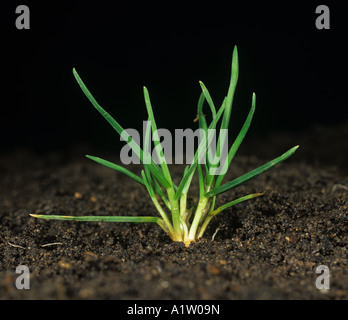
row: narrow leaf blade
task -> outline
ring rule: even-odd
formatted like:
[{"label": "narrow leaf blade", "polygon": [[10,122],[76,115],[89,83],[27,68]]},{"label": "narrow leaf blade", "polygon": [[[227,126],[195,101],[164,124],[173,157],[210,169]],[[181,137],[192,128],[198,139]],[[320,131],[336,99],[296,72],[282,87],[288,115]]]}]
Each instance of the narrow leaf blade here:
[{"label": "narrow leaf blade", "polygon": [[159,217],[143,216],[75,216],[53,215],[48,215],[30,214],[31,217],[50,220],[60,220],[79,221],[102,222],[128,222],[139,223],[150,222],[157,223],[160,219]]},{"label": "narrow leaf blade", "polygon": [[224,210],[237,204],[263,195],[267,190],[265,192],[261,193],[256,193],[247,195],[236,199],[230,202],[225,204],[214,210],[211,214],[212,216],[216,216],[216,215]]},{"label": "narrow leaf blade", "polygon": [[142,185],[145,186],[145,185],[142,179],[138,176],[132,172],[121,166],[111,162],[98,157],[93,156],[89,155],[86,155],[86,157],[100,164],[110,168],[117,171],[121,172],[127,175],[128,177]]},{"label": "narrow leaf blade", "polygon": [[[227,166],[227,171],[232,161],[242,142],[249,128],[255,111],[256,105],[256,97],[255,93],[253,93],[252,100],[252,105],[248,115],[243,125],[243,126],[234,142],[231,147],[229,151],[227,161],[228,161]],[[224,174],[217,177],[215,185],[217,188],[221,183],[222,181],[225,176],[225,174]]]},{"label": "narrow leaf blade", "polygon": [[[133,139],[122,127],[112,116],[101,107],[87,88],[75,69],[73,69],[73,73],[76,79],[82,90],[86,96],[97,110],[110,124],[117,132],[126,142],[140,160],[144,159],[142,150],[139,146]],[[162,172],[155,163],[151,157],[151,164],[148,165],[149,170],[153,173],[163,186],[166,188],[171,185],[165,178]]]},{"label": "narrow leaf blade", "polygon": [[153,135],[153,139],[158,158],[163,160],[161,163],[161,167],[165,178],[171,185],[173,184],[169,170],[163,154],[163,150],[160,142],[159,139],[157,131],[157,126],[155,120],[151,103],[149,93],[146,87],[144,86],[143,88],[145,103],[147,110],[149,119],[151,123],[151,126]]},{"label": "narrow leaf blade", "polygon": [[175,195],[174,200],[175,200],[179,199],[183,192],[186,191],[187,191],[188,187],[191,182],[194,172],[197,166],[197,163],[194,163],[186,172],[181,182]]},{"label": "narrow leaf blade", "polygon": [[210,107],[212,113],[212,117],[215,118],[216,116],[216,109],[210,94],[206,87],[202,81],[199,82],[206,100],[207,100],[208,104]]},{"label": "narrow leaf blade", "polygon": [[117,132],[121,135],[124,130],[118,122],[105,110],[99,104],[85,85],[75,69],[74,67],[73,72],[75,78],[82,90],[86,96],[97,110],[110,124]]},{"label": "narrow leaf blade", "polygon": [[217,195],[227,191],[238,186],[239,186],[256,177],[288,158],[297,150],[299,146],[295,146],[286,152],[282,155],[251,171],[229,182],[214,189],[206,194],[207,197],[209,197]]}]

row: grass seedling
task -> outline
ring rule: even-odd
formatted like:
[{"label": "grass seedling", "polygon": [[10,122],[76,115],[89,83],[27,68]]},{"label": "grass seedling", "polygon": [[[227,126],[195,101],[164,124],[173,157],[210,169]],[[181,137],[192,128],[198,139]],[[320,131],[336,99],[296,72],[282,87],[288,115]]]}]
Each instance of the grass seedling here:
[{"label": "grass seedling", "polygon": [[[201,141],[195,152],[193,162],[186,166],[181,182],[177,186],[173,181],[163,154],[163,149],[158,137],[156,124],[148,91],[146,87],[143,88],[144,95],[150,126],[147,126],[144,150],[133,140],[113,117],[101,107],[84,84],[74,68],[73,73],[82,90],[93,105],[125,141],[142,162],[144,168],[139,176],[121,166],[97,157],[87,155],[88,158],[100,164],[121,172],[146,188],[154,205],[158,212],[158,216],[73,216],[51,215],[30,215],[36,218],[81,221],[126,222],[143,223],[147,222],[156,223],[168,234],[173,241],[183,241],[186,246],[202,237],[211,219],[223,211],[237,204],[260,196],[265,193],[254,193],[243,196],[216,208],[216,197],[251,180],[285,160],[295,152],[298,146],[292,148],[280,156],[253,170],[223,184],[226,173],[219,173],[217,168],[224,167],[228,169],[249,128],[256,107],[256,96],[253,92],[250,111],[238,135],[228,151],[227,158],[218,157],[221,153],[220,146],[226,137],[222,132],[226,132],[229,126],[233,100],[238,80],[239,68],[237,46],[233,51],[230,83],[227,94],[220,108],[216,109],[210,94],[204,84],[200,82],[202,92],[198,101],[196,122],[208,138]],[[188,193],[193,176],[197,171],[199,186],[199,200],[193,207],[187,208],[187,201]],[[148,138],[150,134],[150,130],[152,130],[154,144],[158,158],[163,160],[158,166],[148,151]],[[211,133],[215,128],[219,133],[215,156],[211,144]],[[208,126],[207,119],[203,113],[203,105],[206,100],[211,112],[211,122]]]}]

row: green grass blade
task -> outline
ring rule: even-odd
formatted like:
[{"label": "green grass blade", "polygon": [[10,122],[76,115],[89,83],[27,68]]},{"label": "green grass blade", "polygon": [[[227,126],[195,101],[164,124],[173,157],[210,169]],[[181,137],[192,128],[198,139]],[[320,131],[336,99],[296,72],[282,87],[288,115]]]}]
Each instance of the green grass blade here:
[{"label": "green grass blade", "polygon": [[300,146],[295,146],[286,152],[282,155],[251,171],[225,184],[215,188],[211,191],[206,194],[206,197],[209,197],[220,194],[238,186],[239,186],[256,177],[283,161],[290,157],[297,149]]},{"label": "green grass blade", "polygon": [[216,109],[209,92],[206,87],[202,81],[199,81],[201,88],[206,100],[207,100],[208,104],[210,107],[212,114],[213,120],[216,116]]},{"label": "green grass blade", "polygon": [[147,167],[147,163],[149,163],[149,159],[151,159],[150,151],[149,150],[151,142],[150,139],[150,133],[151,127],[150,129],[151,123],[149,119],[148,118],[145,132],[144,143],[144,149],[143,153],[144,159],[143,158],[144,167],[148,169],[146,170],[150,170]]},{"label": "green grass blade", "polygon": [[86,155],[86,157],[100,164],[110,168],[117,171],[121,172],[127,175],[128,177],[142,185],[145,186],[145,185],[142,179],[138,176],[132,172],[128,170],[123,167],[116,164],[108,161],[101,158],[89,155]]},{"label": "green grass blade", "polygon": [[120,135],[124,131],[123,129],[115,119],[107,112],[103,109],[95,99],[86,86],[80,77],[74,67],[73,69],[73,73],[75,77],[76,80],[80,86],[82,90],[86,96],[90,101],[92,104],[101,114],[110,124]]},{"label": "green grass blade", "polygon": [[163,186],[166,189],[170,187],[171,185],[165,178],[162,172],[157,168],[152,165],[147,165],[147,167],[151,172]]},{"label": "green grass blade", "polygon": [[203,175],[202,168],[200,164],[198,164],[198,174],[199,188],[199,192],[200,198],[204,195],[205,191],[205,188]]},{"label": "green grass blade", "polygon": [[[202,237],[202,236],[211,220],[216,215],[224,210],[237,204],[248,200],[257,197],[262,196],[267,190],[265,192],[261,193],[250,194],[239,198],[232,201],[223,205],[209,213],[206,217],[200,229],[198,236],[198,238]],[[215,203],[215,197],[213,197],[212,204],[214,207]]]},{"label": "green grass blade", "polygon": [[[208,136],[208,129],[207,124],[204,113],[203,112],[203,107],[205,99],[205,96],[203,92],[201,92],[198,103],[197,108],[197,118],[200,130],[201,129],[203,129],[204,133],[204,136],[200,135],[200,139],[202,140],[203,138]],[[211,151],[211,149],[206,146],[207,147],[207,151],[205,159],[205,171],[208,175],[209,169],[209,155]],[[198,165],[200,166],[200,162]]]},{"label": "green grass blade", "polygon": [[[86,155],[86,157],[98,163],[108,167],[115,170],[119,171],[125,174],[132,179],[137,182],[144,186],[145,186],[144,182],[140,177],[128,170],[123,167],[108,161],[101,158],[96,157],[88,155]],[[155,167],[151,167],[151,165],[146,165],[146,166],[163,185],[170,186],[167,182],[163,177],[163,176]],[[153,173],[152,169],[153,170],[155,171]]]},{"label": "green grass blade", "polygon": [[[144,139],[144,156],[146,161],[144,161],[144,167],[145,175],[149,184],[153,187],[155,193],[157,193],[164,201],[165,199],[164,194],[161,189],[159,185],[155,183],[157,179],[152,179],[150,169],[149,169],[147,164],[146,164],[150,158],[149,150],[150,140],[150,124],[151,126],[149,119],[148,120]],[[167,206],[167,202],[165,202],[166,204]]]},{"label": "green grass blade", "polygon": [[[197,117],[194,122],[195,122],[200,119],[199,118],[200,115],[203,116],[202,120],[203,119],[204,119],[203,109],[204,101],[205,101],[205,97],[203,92],[201,92],[198,102],[197,107]],[[205,123],[205,127],[207,127],[206,122]]]},{"label": "green grass blade", "polygon": [[[205,94],[203,91],[200,96],[197,108],[197,115],[199,123],[199,128],[204,130],[205,136],[206,137],[208,137],[208,129],[207,124],[204,113],[203,112],[203,105],[207,95],[210,97],[209,93]],[[205,171],[207,176],[209,176],[209,168],[210,166],[209,159],[212,159],[212,151],[210,147],[209,149],[208,142],[206,147],[207,149],[205,160]],[[214,104],[211,102],[212,108],[211,106],[212,116],[214,120],[216,117],[216,113]],[[205,88],[204,83],[200,82],[202,89]]]},{"label": "green grass blade", "polygon": [[148,174],[147,176],[144,170],[142,170],[141,175],[142,173],[142,177],[149,194],[151,198],[154,198],[155,196],[155,192],[151,182],[151,178]]},{"label": "green grass blade", "polygon": [[[151,159],[151,156],[149,152],[151,123],[149,119],[146,127],[144,145],[144,155],[146,162],[144,162],[144,167],[145,173],[147,178],[150,183],[153,183],[154,191],[160,196],[167,206],[168,207],[170,207],[170,205],[159,185],[156,179],[152,179],[149,167],[148,166],[148,159]],[[156,177],[155,175],[152,176]],[[169,188],[169,183],[168,186]]]},{"label": "green grass blade", "polygon": [[236,87],[237,85],[239,71],[239,67],[238,54],[237,48],[235,45],[233,52],[232,61],[231,74],[230,83],[227,96],[225,109],[224,114],[221,125],[221,129],[228,129],[229,125],[229,122],[232,108],[232,104]]},{"label": "green grass blade", "polygon": [[[227,171],[230,166],[231,162],[232,161],[242,142],[249,128],[255,111],[256,103],[256,97],[255,93],[253,93],[252,100],[252,104],[251,109],[245,121],[243,126],[234,142],[231,147],[229,152],[228,155],[227,162],[228,160],[227,167]],[[224,178],[226,174],[223,174],[218,176],[216,180],[215,187],[221,186],[220,185]]]},{"label": "green grass blade", "polygon": [[195,163],[203,163],[201,162],[204,155],[206,156],[209,149],[209,147],[214,136],[214,134],[213,130],[208,130],[211,129],[215,129],[215,128],[217,120],[215,117],[212,122],[207,131],[206,130],[205,138],[201,140],[197,149],[194,155],[194,158],[192,163],[191,166]]},{"label": "green grass blade", "polygon": [[[73,73],[77,81],[85,95],[96,109],[109,123],[117,132],[120,136],[121,135],[140,160],[143,160],[143,151],[139,146],[133,139],[111,115],[103,109],[95,99],[83,82],[78,74],[74,68]],[[148,166],[149,170],[153,173],[162,185],[166,188],[171,185],[165,178],[161,171],[151,158],[152,162]]]},{"label": "green grass blade", "polygon": [[[213,136],[212,130],[216,128],[216,125],[219,120],[225,109],[226,102],[225,98],[222,104],[215,117],[210,124],[207,131],[208,132],[206,135],[205,140],[203,139],[200,143],[194,155],[194,159],[191,165],[192,167],[194,163],[201,163],[201,160],[204,153],[207,154],[210,145],[212,140]],[[203,116],[203,113],[200,115]]]},{"label": "green grass blade", "polygon": [[179,236],[181,232],[180,223],[180,216],[178,199],[174,198],[176,193],[175,190],[176,189],[171,177],[165,158],[163,154],[163,149],[160,143],[154,116],[150,99],[148,91],[144,85],[143,89],[145,102],[152,129],[154,143],[156,152],[159,159],[164,159],[161,162],[161,166],[164,177],[164,179],[168,182],[169,186],[165,187],[166,188],[169,201],[171,209],[174,230]]},{"label": "green grass blade", "polygon": [[170,211],[171,207],[171,206],[167,197],[163,191],[162,190],[156,179],[153,179],[154,189],[156,194],[160,196],[162,200]]},{"label": "green grass blade", "polygon": [[[238,51],[235,45],[233,52],[232,59],[231,74],[230,83],[226,99],[226,103],[221,124],[220,129],[224,130],[228,130],[230,119],[232,109],[232,105],[236,87],[237,86],[239,70]],[[225,146],[226,134],[219,134],[216,150],[216,154],[215,159],[221,155],[220,145]],[[207,182],[209,186],[214,182],[215,175],[211,174]],[[217,163],[214,159],[213,163]]]},{"label": "green grass blade", "polygon": [[221,106],[218,111],[216,117],[216,123],[218,122],[224,112],[226,105],[226,103],[227,97],[225,97],[221,105]]},{"label": "green grass blade", "polygon": [[48,215],[30,214],[30,216],[37,218],[51,220],[60,220],[79,221],[102,222],[127,222],[140,223],[149,222],[158,223],[160,219],[159,217],[143,216],[75,216],[53,215]]},{"label": "green grass blade", "polygon": [[155,196],[155,192],[152,185],[151,186],[151,181],[149,181],[143,169],[141,173],[142,174],[143,180],[149,193],[152,200],[156,208],[163,219],[163,220],[166,225],[168,230],[170,230],[170,232],[174,232],[172,226],[168,217],[166,213],[161,206]]},{"label": "green grass blade", "polygon": [[216,216],[216,215],[224,210],[237,204],[254,198],[264,195],[265,192],[261,193],[256,193],[247,195],[234,200],[219,207],[212,212],[211,213],[210,215],[212,216]]},{"label": "green grass blade", "polygon": [[144,85],[143,89],[144,93],[145,103],[150,121],[153,135],[153,139],[156,152],[159,159],[163,159],[162,163],[161,161],[161,166],[164,176],[169,183],[172,184],[172,180],[171,177],[165,158],[163,154],[163,150],[160,143],[157,131],[157,127],[154,116],[150,99],[149,94],[149,93],[146,87]]},{"label": "green grass blade", "polygon": [[174,198],[176,200],[178,200],[182,194],[182,193],[186,191],[187,192],[188,187],[191,182],[194,172],[197,166],[197,163],[196,163],[188,169],[184,175],[184,176],[179,186]]}]

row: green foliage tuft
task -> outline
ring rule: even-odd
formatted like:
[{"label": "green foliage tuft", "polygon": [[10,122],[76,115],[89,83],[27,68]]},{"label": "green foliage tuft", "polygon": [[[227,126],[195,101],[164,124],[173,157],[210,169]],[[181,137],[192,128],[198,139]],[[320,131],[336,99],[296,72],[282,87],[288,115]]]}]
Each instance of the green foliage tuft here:
[{"label": "green foliage tuft", "polygon": [[[197,117],[199,128],[205,132],[207,139],[202,140],[195,153],[193,162],[186,167],[181,181],[178,187],[173,183],[169,169],[164,160],[159,167],[147,152],[147,145],[145,145],[145,153],[133,139],[126,133],[118,122],[107,112],[101,107],[84,84],[74,68],[73,73],[83,92],[97,110],[124,139],[136,155],[142,160],[145,156],[151,160],[143,162],[144,169],[139,176],[121,166],[100,158],[92,156],[86,156],[91,160],[115,170],[123,173],[133,180],[146,188],[158,212],[160,217],[124,216],[85,216],[79,217],[55,215],[30,215],[36,218],[79,221],[128,222],[142,223],[147,222],[157,223],[174,241],[183,241],[186,246],[202,237],[205,230],[211,219],[221,212],[237,204],[263,195],[265,192],[246,195],[216,208],[216,196],[245,183],[277,165],[288,158],[297,150],[298,146],[293,147],[282,155],[251,171],[222,185],[225,174],[217,174],[216,168],[224,166],[228,169],[250,126],[256,106],[256,96],[253,92],[250,111],[237,137],[230,148],[226,159],[212,159],[212,149],[210,145],[213,136],[208,133],[213,129],[228,129],[231,115],[234,96],[237,85],[239,70],[237,46],[233,51],[230,83],[227,94],[219,109],[217,109],[206,86],[200,81],[202,92],[199,98],[197,109]],[[160,142],[156,132],[157,128],[148,91],[145,86],[143,89],[146,108],[154,139],[155,149],[159,158],[164,159]],[[187,196],[192,179],[197,169],[198,174],[199,188],[199,199],[197,204],[191,208],[187,209]],[[203,107],[206,100],[211,112],[212,120],[209,126],[203,112]],[[222,151],[218,147],[223,144],[226,137],[218,130],[217,155]],[[204,156],[206,161],[203,167],[200,161]],[[147,138],[150,133],[148,127],[146,133]],[[221,118],[220,128],[216,126]]]}]

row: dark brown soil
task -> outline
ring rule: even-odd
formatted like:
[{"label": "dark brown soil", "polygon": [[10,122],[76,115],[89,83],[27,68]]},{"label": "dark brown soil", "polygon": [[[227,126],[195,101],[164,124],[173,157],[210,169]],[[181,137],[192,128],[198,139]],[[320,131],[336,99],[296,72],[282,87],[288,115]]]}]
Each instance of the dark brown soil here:
[{"label": "dark brown soil", "polygon": [[[0,299],[348,299],[348,212],[347,197],[348,191],[347,158],[348,125],[344,124],[333,128],[317,127],[298,135],[279,134],[272,137],[250,138],[240,150],[229,173],[230,177],[239,175],[276,156],[298,143],[302,146],[291,159],[247,184],[218,197],[219,204],[248,193],[264,191],[268,187],[272,188],[262,197],[236,206],[226,211],[212,221],[202,240],[186,248],[180,243],[173,243],[156,224],[134,224],[92,223],[40,220],[29,217],[29,213],[79,215],[151,215],[156,213],[144,189],[121,174],[91,162],[82,155],[88,152],[83,148],[41,155],[25,150],[17,150],[1,157],[0,168],[1,179],[0,190]],[[30,270],[30,290],[18,290],[15,286],[16,275],[15,270],[18,265],[27,265]],[[315,271],[318,265],[328,265],[330,272],[330,290],[318,290],[314,284],[318,275]],[[176,178],[180,178],[182,167],[174,167],[173,171]],[[192,200],[196,197],[197,190],[193,189]],[[132,170],[139,172],[140,168],[135,165]]]}]

